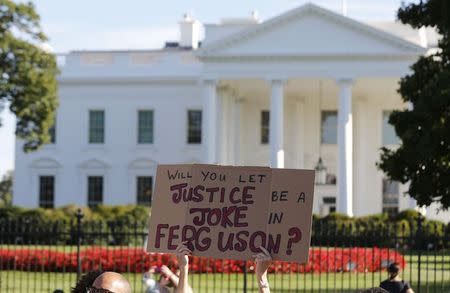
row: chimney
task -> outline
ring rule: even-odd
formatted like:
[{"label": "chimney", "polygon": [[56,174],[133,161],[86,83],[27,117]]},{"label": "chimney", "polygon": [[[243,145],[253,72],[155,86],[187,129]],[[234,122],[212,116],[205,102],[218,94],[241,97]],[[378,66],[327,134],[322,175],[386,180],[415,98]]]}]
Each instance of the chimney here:
[{"label": "chimney", "polygon": [[180,27],[180,37],[179,46],[183,48],[188,48],[197,49],[199,44],[200,38],[200,22],[194,19],[189,15],[185,14],[183,18],[179,23]]}]

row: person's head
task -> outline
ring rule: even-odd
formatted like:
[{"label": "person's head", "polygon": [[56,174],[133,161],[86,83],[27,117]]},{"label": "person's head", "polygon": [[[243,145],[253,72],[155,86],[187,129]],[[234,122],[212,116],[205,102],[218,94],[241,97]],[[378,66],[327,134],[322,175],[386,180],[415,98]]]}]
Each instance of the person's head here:
[{"label": "person's head", "polygon": [[398,276],[398,275],[400,271],[400,267],[398,263],[394,263],[390,264],[387,270],[389,274],[391,280],[392,279],[393,279]]},{"label": "person's head", "polygon": [[72,293],[86,293],[86,290],[92,286],[94,282],[103,272],[101,271],[90,271],[82,276],[78,281],[76,285],[71,290]]},{"label": "person's head", "polygon": [[125,278],[120,274],[113,272],[104,272],[104,273],[98,276],[95,280],[92,285],[93,288],[104,289],[111,291],[109,292],[118,293],[130,293],[132,292],[131,287],[127,279]]}]

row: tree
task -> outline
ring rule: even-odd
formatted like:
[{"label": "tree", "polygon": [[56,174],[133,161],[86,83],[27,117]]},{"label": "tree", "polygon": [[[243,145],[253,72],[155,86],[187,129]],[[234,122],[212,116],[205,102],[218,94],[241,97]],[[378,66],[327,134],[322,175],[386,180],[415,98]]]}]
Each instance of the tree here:
[{"label": "tree", "polygon": [[11,112],[17,117],[16,136],[24,140],[24,151],[35,150],[50,140],[49,129],[54,125],[54,113],[57,106],[57,85],[56,76],[58,72],[55,56],[41,48],[47,39],[42,30],[39,23],[40,19],[32,3],[23,3],[17,4],[10,0],[0,0],[0,110],[8,104]]},{"label": "tree", "polygon": [[12,203],[12,193],[13,177],[13,173],[12,171],[8,171],[3,177],[1,181],[0,182],[0,206],[10,206]]},{"label": "tree", "polygon": [[417,62],[411,67],[413,72],[401,79],[399,92],[404,102],[412,106],[402,111],[394,111],[389,118],[389,123],[393,125],[402,142],[398,149],[394,150],[382,148],[379,166],[391,179],[405,183],[409,182],[409,195],[415,199],[420,206],[428,206],[434,202],[440,203],[444,211],[450,207],[450,35],[450,3],[446,0],[430,0],[408,5],[403,4],[398,13],[398,18],[404,23],[417,28],[424,26],[435,27],[442,38],[439,42],[437,50],[419,58]]}]

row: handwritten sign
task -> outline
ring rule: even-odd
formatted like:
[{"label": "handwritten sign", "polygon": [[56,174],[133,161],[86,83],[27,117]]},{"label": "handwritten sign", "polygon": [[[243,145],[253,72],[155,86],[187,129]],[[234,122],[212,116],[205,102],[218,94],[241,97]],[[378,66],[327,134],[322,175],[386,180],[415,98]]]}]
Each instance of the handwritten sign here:
[{"label": "handwritten sign", "polygon": [[247,260],[260,251],[258,247],[263,246],[271,253],[273,259],[303,263],[307,262],[310,242],[314,185],[314,170],[271,169],[264,167],[239,167],[193,164],[195,165],[158,165],[155,190],[149,227],[149,234],[147,250],[151,252],[173,252],[181,241],[187,241],[189,247],[196,256]]}]

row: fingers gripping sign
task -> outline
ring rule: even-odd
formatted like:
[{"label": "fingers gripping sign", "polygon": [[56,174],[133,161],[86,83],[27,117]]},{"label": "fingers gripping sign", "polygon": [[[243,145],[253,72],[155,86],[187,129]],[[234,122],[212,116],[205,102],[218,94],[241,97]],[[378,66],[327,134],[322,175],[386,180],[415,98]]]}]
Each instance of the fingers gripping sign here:
[{"label": "fingers gripping sign", "polygon": [[188,266],[189,262],[189,260],[188,256],[192,255],[192,251],[186,246],[187,242],[188,241],[183,241],[185,242],[181,242],[176,249],[176,254],[177,258],[180,268]]},{"label": "fingers gripping sign", "polygon": [[179,283],[175,291],[177,293],[192,293],[192,289],[189,285],[188,283],[189,257],[190,256],[192,255],[192,251],[186,246],[188,241],[184,241],[179,244],[176,249],[176,255],[178,262],[180,271],[179,282]]}]

